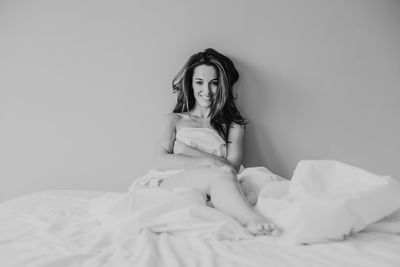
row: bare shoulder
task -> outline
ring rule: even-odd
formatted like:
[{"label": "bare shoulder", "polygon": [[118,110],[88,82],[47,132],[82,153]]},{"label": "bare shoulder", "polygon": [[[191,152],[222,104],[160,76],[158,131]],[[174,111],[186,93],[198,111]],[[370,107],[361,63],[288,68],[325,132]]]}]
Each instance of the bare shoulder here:
[{"label": "bare shoulder", "polygon": [[168,113],[165,118],[165,120],[166,124],[172,126],[176,126],[182,119],[183,118],[179,115],[181,114],[175,113]]}]

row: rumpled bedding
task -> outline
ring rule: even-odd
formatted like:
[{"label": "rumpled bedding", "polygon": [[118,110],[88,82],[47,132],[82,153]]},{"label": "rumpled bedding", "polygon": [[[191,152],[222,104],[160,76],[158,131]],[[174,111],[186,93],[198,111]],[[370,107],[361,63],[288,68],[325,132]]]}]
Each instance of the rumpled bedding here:
[{"label": "rumpled bedding", "polygon": [[[248,196],[257,194],[257,202],[255,208],[274,223],[283,229],[283,235],[274,238],[279,242],[290,244],[306,244],[341,240],[350,234],[365,230],[392,233],[399,233],[400,184],[388,176],[379,176],[358,168],[335,161],[326,160],[300,161],[290,181],[274,175],[265,168],[250,168],[244,171],[240,179],[241,184],[246,185]],[[203,194],[192,188],[178,188],[173,192],[158,188],[132,190],[122,196],[111,193],[93,201],[90,210],[91,215],[102,223],[105,228],[112,229],[121,235],[130,234],[138,234],[144,230],[160,233],[168,233],[212,239],[239,240],[252,238],[242,226],[235,220],[208,205]]]},{"label": "rumpled bedding", "polygon": [[0,204],[0,265],[6,267],[106,267],[115,266],[122,267],[135,266],[139,267],[168,266],[184,267],[191,266],[218,267],[257,267],[272,266],[276,267],[299,266],[316,266],[320,267],[347,266],[355,267],[400,266],[399,248],[400,244],[400,235],[364,231],[353,235],[341,242],[328,242],[303,246],[290,246],[277,242],[272,236],[261,236],[244,240],[220,240],[212,238],[202,238],[186,236],[181,234],[156,233],[146,229],[139,234],[127,234],[123,236],[112,228],[108,229],[89,214],[89,207],[93,200],[105,194],[104,192],[66,190],[52,190],[39,192],[19,197]]},{"label": "rumpled bedding", "polygon": [[310,160],[299,162],[290,181],[270,183],[263,187],[258,197],[257,207],[259,211],[284,230],[280,241],[289,243],[302,244],[340,240],[349,235],[364,230],[382,231],[389,233],[400,233],[400,211],[400,184],[389,176],[379,176],[359,168],[335,161],[329,160]]},{"label": "rumpled bedding", "polygon": [[192,188],[184,187],[176,188],[173,192],[159,188],[135,189],[125,194],[109,193],[95,200],[91,204],[90,211],[91,215],[99,220],[106,229],[113,229],[122,236],[127,235],[139,235],[142,231],[146,229],[156,233],[167,233],[204,238],[213,238],[229,240],[238,240],[251,238],[251,236],[238,222],[231,217],[226,215],[211,207],[207,206],[205,196],[199,191]]}]

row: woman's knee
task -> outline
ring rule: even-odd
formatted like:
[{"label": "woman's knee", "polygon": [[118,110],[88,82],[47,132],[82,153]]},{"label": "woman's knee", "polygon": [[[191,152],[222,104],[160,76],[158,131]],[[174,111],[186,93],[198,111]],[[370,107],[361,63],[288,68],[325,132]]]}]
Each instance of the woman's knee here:
[{"label": "woman's knee", "polygon": [[228,175],[236,177],[237,175],[237,173],[235,169],[233,169],[235,168],[229,165],[225,165],[217,168],[221,169],[220,170]]},{"label": "woman's knee", "polygon": [[227,166],[218,167],[217,174],[217,176],[214,182],[224,180],[224,181],[226,180],[230,181],[237,182],[237,174],[234,168],[226,165]]}]

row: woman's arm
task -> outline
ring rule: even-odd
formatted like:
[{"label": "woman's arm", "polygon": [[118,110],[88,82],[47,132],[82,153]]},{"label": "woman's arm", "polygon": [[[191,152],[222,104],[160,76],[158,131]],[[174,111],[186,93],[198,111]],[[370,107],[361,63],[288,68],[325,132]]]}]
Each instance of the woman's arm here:
[{"label": "woman's arm", "polygon": [[164,125],[161,130],[161,135],[156,146],[155,161],[155,169],[159,170],[178,169],[187,169],[196,167],[215,166],[215,162],[207,157],[195,157],[186,155],[178,154],[173,154],[174,142],[175,141],[176,125],[180,118],[178,114],[172,113],[167,116],[166,121]]},{"label": "woman's arm", "polygon": [[177,140],[175,141],[175,145],[174,150],[176,154],[184,155],[193,157],[208,158],[212,161],[213,166],[217,166],[228,165],[234,168],[238,172],[240,168],[242,162],[243,148],[243,142],[244,126],[236,124],[233,124],[231,127],[228,138],[229,142],[227,146],[227,158],[217,156],[213,154],[209,153],[203,151],[187,145]]},{"label": "woman's arm", "polygon": [[219,156],[214,154],[203,151],[195,147],[190,146],[178,140],[175,140],[174,145],[174,153],[177,154],[189,156],[193,157],[208,158],[212,161],[213,161],[215,166],[227,165],[231,165],[231,163],[224,157]]},{"label": "woman's arm", "polygon": [[228,139],[229,141],[227,145],[227,159],[230,163],[230,165],[234,167],[237,172],[238,172],[242,163],[243,153],[243,144],[244,126],[242,125],[236,124],[232,124],[229,133]]}]

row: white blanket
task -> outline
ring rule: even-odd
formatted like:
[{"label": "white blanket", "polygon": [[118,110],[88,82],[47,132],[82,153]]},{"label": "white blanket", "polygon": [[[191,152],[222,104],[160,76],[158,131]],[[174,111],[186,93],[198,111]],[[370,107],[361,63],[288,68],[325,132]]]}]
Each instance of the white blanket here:
[{"label": "white blanket", "polygon": [[[370,226],[369,230],[392,232],[398,222],[393,215],[389,231],[386,227],[390,225],[381,221],[375,228],[371,225],[400,209],[400,184],[387,176],[378,176],[361,169],[333,161],[303,161],[298,164],[291,182],[283,179],[273,179],[268,172],[258,171],[258,179],[255,175],[242,176],[242,182],[247,179],[261,190],[256,208],[263,214],[283,229],[283,235],[277,238],[282,242],[298,244],[321,242],[342,239],[349,234],[358,232]],[[146,229],[156,233],[164,232],[209,238],[237,240],[251,237],[242,226],[233,219],[206,205],[206,200],[200,192],[191,188],[177,188],[174,193],[161,189],[137,189],[123,195],[110,193],[92,202],[90,213],[105,226],[118,232],[122,235],[129,234],[137,234]]]},{"label": "white blanket", "polygon": [[112,229],[107,229],[89,215],[88,210],[90,201],[106,192],[92,192],[53,190],[28,195],[0,204],[0,251],[1,267],[107,267],[111,266],[124,267],[174,266],[179,267],[195,266],[208,267],[261,267],[314,266],[323,267],[342,266],[361,267],[400,266],[399,248],[400,244],[400,236],[373,232],[364,232],[353,235],[344,241],[302,246],[288,246],[277,242],[269,236],[262,236],[247,240],[235,241],[191,237],[179,234],[155,233],[144,229],[140,234],[126,234],[122,236]]},{"label": "white blanket", "polygon": [[113,229],[122,235],[132,234],[137,235],[142,231],[146,229],[158,233],[164,232],[189,236],[195,236],[203,238],[211,238],[237,240],[250,238],[251,236],[237,221],[213,208],[206,205],[206,200],[201,192],[191,188],[176,188],[173,192],[159,188],[134,189],[124,195],[113,193],[109,193],[93,201],[90,210],[91,215],[101,221],[104,226],[109,229]]},{"label": "white blanket", "polygon": [[[270,219],[284,230],[281,241],[292,243],[311,243],[342,239],[349,234],[358,232],[370,226],[367,230],[378,230],[386,232],[396,232],[399,218],[394,212],[400,209],[400,184],[388,176],[379,176],[358,168],[335,161],[327,160],[318,161],[300,161],[290,182],[278,182],[267,184],[262,190],[258,198],[257,208]],[[371,224],[380,220],[392,214],[394,215],[373,226]]]}]

